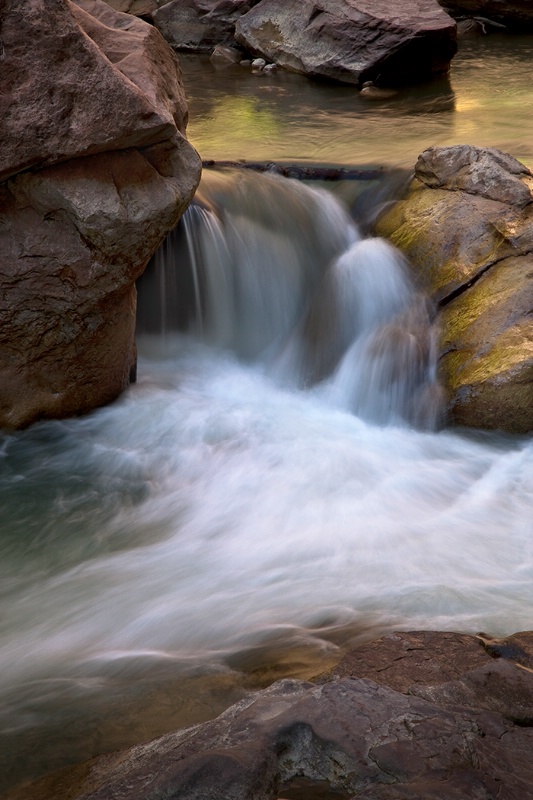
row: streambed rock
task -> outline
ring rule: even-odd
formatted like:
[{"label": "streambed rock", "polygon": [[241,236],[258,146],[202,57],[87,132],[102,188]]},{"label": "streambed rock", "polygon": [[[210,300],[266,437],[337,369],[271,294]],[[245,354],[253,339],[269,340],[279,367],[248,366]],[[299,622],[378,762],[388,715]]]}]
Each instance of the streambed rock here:
[{"label": "streambed rock", "polygon": [[[441,800],[513,800],[531,797],[531,749],[533,745],[533,721],[527,712],[533,707],[533,673],[504,658],[492,659],[479,638],[450,633],[415,632],[391,634],[352,652],[337,675],[334,670],[319,683],[286,679],[247,697],[212,721],[170,734],[122,752],[104,756],[72,769],[67,769],[10,793],[7,800],[142,800],[174,798],[181,800],[273,800],[290,794],[292,788],[306,786],[307,797],[329,797],[332,790],[345,798],[421,800],[432,796]],[[397,662],[403,662],[402,691],[386,684],[390,673],[394,684],[398,677]],[[367,671],[374,662],[377,680],[357,677],[357,670]],[[533,634],[521,633],[522,648],[531,646]],[[409,674],[409,662],[414,668],[417,681],[403,683]],[[424,679],[423,663],[429,667]]]},{"label": "streambed rock", "polygon": [[289,70],[317,77],[323,77],[359,85],[368,80],[387,85],[421,81],[447,71],[451,60],[456,51],[456,24],[442,9],[435,0],[407,0],[400,4],[382,0],[327,0],[263,0],[236,22],[235,38],[250,51]]},{"label": "streambed rock", "polygon": [[494,149],[463,145],[446,148],[430,148],[419,157],[411,191],[378,221],[377,232],[386,236],[408,256],[420,281],[440,307],[440,374],[448,396],[450,416],[455,424],[521,433],[533,430],[533,176],[527,168],[511,156]]},{"label": "streambed rock", "polygon": [[153,22],[167,41],[175,50],[204,53],[211,53],[216,45],[234,45],[235,26],[238,19],[256,4],[259,0],[172,0],[159,8],[152,16]]},{"label": "streambed rock", "polygon": [[187,113],[177,60],[157,31],[135,17],[117,12],[101,1],[25,0],[6,7],[3,19],[3,105],[1,119],[0,188],[0,427],[21,428],[38,419],[78,414],[113,400],[128,384],[135,370],[135,281],[151,256],[191,200],[200,176],[200,159],[185,137]]}]

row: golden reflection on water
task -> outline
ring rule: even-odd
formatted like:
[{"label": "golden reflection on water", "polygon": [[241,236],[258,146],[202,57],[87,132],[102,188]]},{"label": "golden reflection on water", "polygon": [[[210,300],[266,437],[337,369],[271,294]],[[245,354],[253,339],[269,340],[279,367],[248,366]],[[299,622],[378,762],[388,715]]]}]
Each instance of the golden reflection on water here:
[{"label": "golden reflection on water", "polygon": [[204,159],[295,161],[325,163],[413,166],[419,154],[428,146],[464,143],[498,147],[511,153],[527,164],[533,164],[533,97],[529,83],[533,59],[532,37],[497,35],[461,40],[459,53],[453,61],[449,77],[416,87],[407,87],[388,97],[368,99],[352,86],[315,81],[280,70],[267,75],[255,74],[239,64],[216,70],[206,57],[181,56],[190,110],[189,137]]}]

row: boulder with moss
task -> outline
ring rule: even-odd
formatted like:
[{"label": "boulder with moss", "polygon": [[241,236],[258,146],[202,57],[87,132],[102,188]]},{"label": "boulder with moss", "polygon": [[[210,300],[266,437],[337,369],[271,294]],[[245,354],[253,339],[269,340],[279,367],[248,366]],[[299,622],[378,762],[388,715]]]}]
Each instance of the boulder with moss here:
[{"label": "boulder with moss", "polygon": [[450,416],[455,424],[521,433],[533,430],[533,177],[530,170],[511,156],[494,149],[460,146],[426,149],[417,162],[414,180],[407,195],[384,214],[377,224],[377,233],[387,237],[407,255],[421,284],[427,289],[438,305],[440,321],[440,374],[447,393]]}]

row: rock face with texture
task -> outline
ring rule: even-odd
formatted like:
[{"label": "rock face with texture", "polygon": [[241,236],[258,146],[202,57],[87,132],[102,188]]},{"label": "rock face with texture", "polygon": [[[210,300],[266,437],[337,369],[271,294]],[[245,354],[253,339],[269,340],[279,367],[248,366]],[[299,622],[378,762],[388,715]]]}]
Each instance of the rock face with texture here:
[{"label": "rock face with texture", "polygon": [[[531,797],[531,749],[533,745],[533,673],[502,657],[495,660],[481,646],[485,641],[464,635],[418,632],[392,634],[353,652],[319,684],[285,679],[237,703],[215,720],[165,736],[123,752],[101,757],[76,768],[64,770],[10,794],[6,800],[106,800],[117,797],[132,800],[216,800],[272,800],[290,795],[298,787],[301,797],[331,797],[394,800],[437,798],[441,800],[512,800]],[[522,633],[520,646],[531,651],[532,633]],[[417,675],[413,684],[409,682],[410,669]],[[359,678],[360,672],[374,675]]]},{"label": "rock face with texture", "polygon": [[456,424],[522,433],[533,429],[533,174],[513,157],[492,149],[483,149],[464,145],[446,148],[431,148],[422,154],[416,166],[415,178],[408,196],[393,207],[377,224],[378,233],[387,237],[408,256],[420,281],[439,305],[441,326],[440,359],[441,376],[448,395],[451,418]]},{"label": "rock face with texture", "polygon": [[113,400],[127,385],[135,368],[135,281],[166,234],[174,226],[194,193],[200,174],[199,158],[184,136],[187,113],[176,59],[157,31],[134,17],[116,12],[99,0],[27,0],[10,4],[4,14],[2,79],[5,92],[1,100],[0,207],[0,427],[20,428],[40,418],[60,417],[83,412]]},{"label": "rock face with texture", "polygon": [[442,9],[435,0],[407,0],[401,3],[392,3],[388,0],[300,0],[294,2],[283,0],[263,0],[247,14],[240,18],[236,25],[236,39],[250,51],[293,71],[359,85],[369,80],[382,85],[416,82],[446,71],[456,50],[456,24]]},{"label": "rock face with texture", "polygon": [[480,15],[512,28],[522,29],[524,25],[529,28],[533,27],[533,6],[530,0],[438,0],[447,12],[455,16],[468,15]]},{"label": "rock face with texture", "polygon": [[234,43],[235,24],[240,17],[246,14],[259,0],[171,0],[153,14],[153,21],[164,37],[175,50],[210,53],[217,44],[230,45]]},{"label": "rock face with texture", "polygon": [[117,11],[124,13],[128,13],[137,16],[141,16],[150,18],[152,13],[157,10],[158,6],[157,0],[105,0],[106,3]]}]

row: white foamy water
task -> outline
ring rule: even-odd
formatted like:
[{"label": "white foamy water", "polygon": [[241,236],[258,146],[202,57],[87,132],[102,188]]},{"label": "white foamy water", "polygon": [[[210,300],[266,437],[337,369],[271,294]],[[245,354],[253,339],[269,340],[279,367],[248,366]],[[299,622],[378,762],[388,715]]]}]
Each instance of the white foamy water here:
[{"label": "white foamy water", "polygon": [[[533,611],[533,444],[532,439],[428,429],[435,420],[433,405],[417,430],[428,389],[436,388],[429,305],[410,283],[402,260],[384,243],[362,241],[347,217],[326,237],[333,210],[328,199],[311,243],[304,202],[298,224],[280,234],[271,268],[263,256],[277,208],[287,216],[286,197],[253,213],[253,252],[262,276],[258,301],[241,291],[239,279],[219,273],[217,287],[232,286],[233,311],[243,303],[248,312],[242,325],[219,311],[210,329],[212,296],[196,298],[203,311],[201,330],[193,313],[192,332],[140,337],[139,381],[117,403],[81,419],[44,423],[1,440],[0,464],[2,616],[0,623],[0,736],[25,736],[24,753],[67,709],[81,719],[93,705],[104,705],[119,676],[126,697],[129,682],[171,663],[179,674],[220,667],[233,655],[274,637],[321,638],[320,629],[369,624],[378,632],[390,627],[486,631],[499,635],[531,627]],[[229,268],[237,247],[248,288],[252,263],[246,259],[247,214],[220,210],[207,242],[222,237],[224,247],[214,247],[218,269]],[[313,380],[289,380],[297,353]],[[199,285],[212,286],[205,252],[197,267]],[[281,291],[285,296],[273,329],[268,309]],[[334,324],[323,320],[317,295],[334,311]],[[55,747],[67,751],[72,731],[66,726]],[[254,316],[259,329],[252,348],[245,347]],[[330,338],[326,355],[318,347],[317,329]],[[105,737],[84,756],[107,748]]]}]

